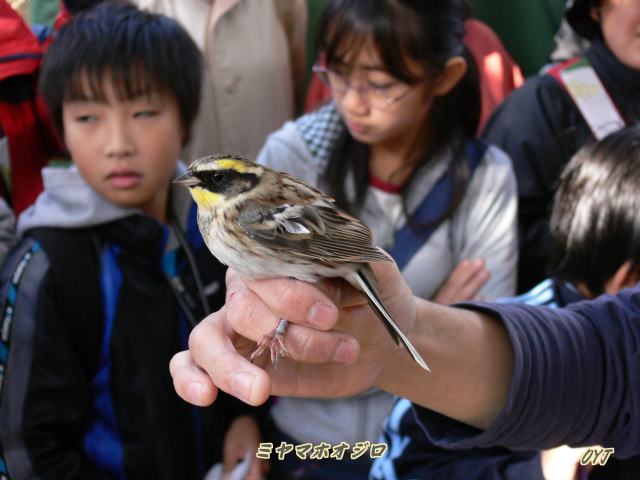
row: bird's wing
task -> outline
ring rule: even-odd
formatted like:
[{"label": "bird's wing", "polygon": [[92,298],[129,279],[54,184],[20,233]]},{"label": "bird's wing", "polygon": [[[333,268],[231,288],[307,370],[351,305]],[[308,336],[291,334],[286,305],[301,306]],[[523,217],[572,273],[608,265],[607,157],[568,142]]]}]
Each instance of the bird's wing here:
[{"label": "bird's wing", "polygon": [[329,198],[316,197],[313,202],[304,204],[294,204],[284,203],[276,204],[254,200],[246,200],[240,208],[239,225],[254,240],[276,250],[282,250],[303,257],[312,258],[317,261],[340,262],[365,262],[390,260],[387,256],[373,245],[370,230],[360,222],[335,207]]}]

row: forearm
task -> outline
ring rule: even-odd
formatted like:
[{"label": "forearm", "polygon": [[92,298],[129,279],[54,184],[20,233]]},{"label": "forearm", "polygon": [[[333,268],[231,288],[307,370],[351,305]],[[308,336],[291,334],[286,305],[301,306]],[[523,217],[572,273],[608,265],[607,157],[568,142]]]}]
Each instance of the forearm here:
[{"label": "forearm", "polygon": [[473,311],[441,306],[418,299],[416,321],[409,337],[428,362],[432,372],[427,374],[402,350],[397,351],[393,360],[380,376],[377,386],[396,395],[407,398],[417,404],[479,428],[486,428],[506,404],[513,368],[513,354],[508,336],[499,320]]},{"label": "forearm", "polygon": [[[581,302],[564,309],[552,309],[522,305],[478,305],[469,307],[489,312],[502,322],[513,350],[513,372],[507,402],[492,423],[483,431],[461,425],[427,409],[416,407],[416,414],[435,443],[451,448],[488,447],[499,444],[515,449],[544,449],[566,444],[574,446],[599,444],[608,447],[614,447],[618,456],[623,457],[638,453],[638,444],[627,440],[637,436],[640,426],[633,414],[638,408],[636,396],[631,394],[638,381],[637,354],[639,289],[623,291],[617,297],[604,297],[588,302]],[[461,386],[457,391],[470,392]],[[452,408],[438,409],[448,413]],[[469,367],[478,370],[473,362]]]}]

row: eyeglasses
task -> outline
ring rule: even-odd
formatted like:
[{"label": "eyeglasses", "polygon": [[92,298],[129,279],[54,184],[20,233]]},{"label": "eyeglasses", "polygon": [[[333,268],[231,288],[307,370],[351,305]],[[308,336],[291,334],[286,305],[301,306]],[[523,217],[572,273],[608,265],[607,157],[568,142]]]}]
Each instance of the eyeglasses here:
[{"label": "eyeglasses", "polygon": [[384,109],[404,98],[411,90],[411,86],[401,82],[396,82],[386,85],[379,85],[369,82],[363,85],[356,85],[346,76],[336,72],[322,65],[314,65],[312,69],[331,90],[333,94],[344,95],[350,89],[355,90],[370,108]]}]

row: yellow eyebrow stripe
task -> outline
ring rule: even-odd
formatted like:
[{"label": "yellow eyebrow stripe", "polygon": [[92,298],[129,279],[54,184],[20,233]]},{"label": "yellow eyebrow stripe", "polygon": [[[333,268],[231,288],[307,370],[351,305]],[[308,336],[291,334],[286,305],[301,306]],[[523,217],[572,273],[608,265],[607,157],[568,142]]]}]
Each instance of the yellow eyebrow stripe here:
[{"label": "yellow eyebrow stripe", "polygon": [[224,159],[216,161],[217,165],[224,169],[229,169],[237,171],[240,173],[244,173],[248,172],[248,168],[243,162],[232,159]]}]

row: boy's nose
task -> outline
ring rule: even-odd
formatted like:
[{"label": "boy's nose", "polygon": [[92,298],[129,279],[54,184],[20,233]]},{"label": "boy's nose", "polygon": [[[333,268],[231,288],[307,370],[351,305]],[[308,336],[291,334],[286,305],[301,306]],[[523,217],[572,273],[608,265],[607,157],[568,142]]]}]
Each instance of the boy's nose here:
[{"label": "boy's nose", "polygon": [[113,122],[110,127],[109,136],[105,146],[107,156],[117,158],[131,155],[135,150],[135,146],[128,128],[125,122]]}]

